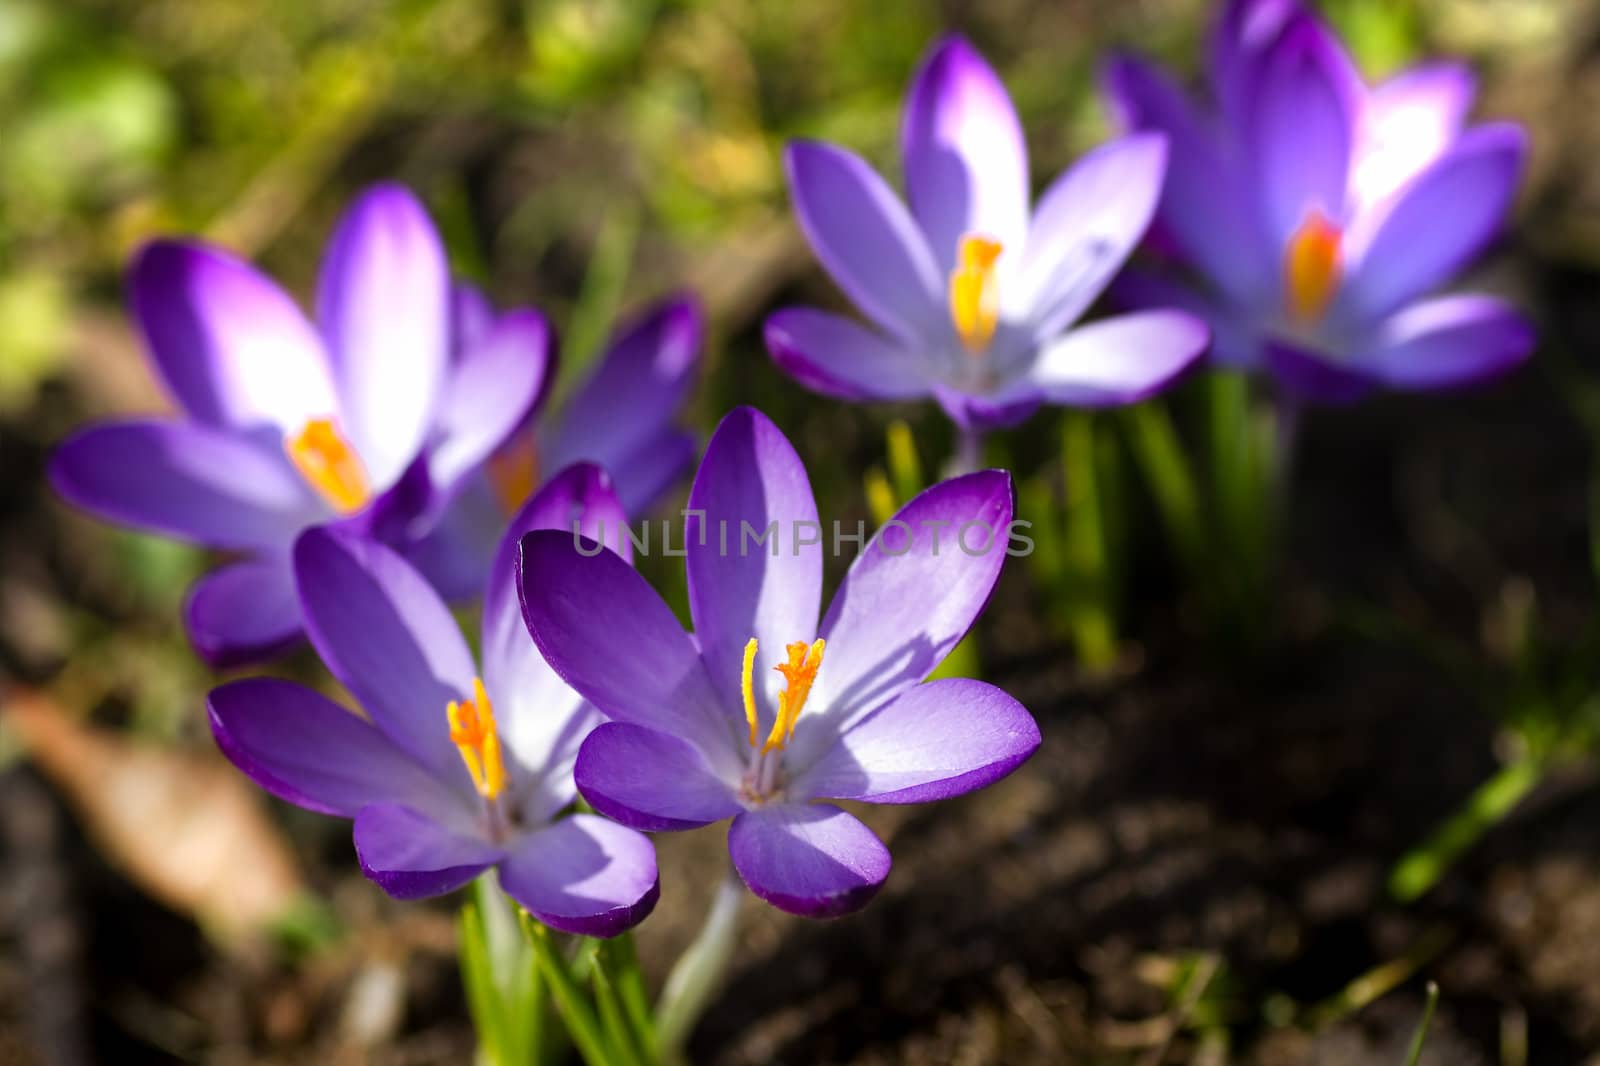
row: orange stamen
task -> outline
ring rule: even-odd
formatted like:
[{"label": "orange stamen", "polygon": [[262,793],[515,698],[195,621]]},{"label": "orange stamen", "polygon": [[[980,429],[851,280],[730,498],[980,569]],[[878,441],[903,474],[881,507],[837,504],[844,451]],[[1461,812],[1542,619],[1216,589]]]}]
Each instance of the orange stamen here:
[{"label": "orange stamen", "polygon": [[450,728],[450,739],[457,748],[467,768],[477,792],[486,800],[495,800],[505,789],[505,771],[493,709],[481,679],[474,678],[473,699],[450,702],[447,706],[447,716]]},{"label": "orange stamen", "polygon": [[[804,642],[796,642],[786,645],[788,660],[774,668],[786,680],[786,687],[780,692],[778,713],[766,740],[759,750],[762,755],[785,747],[792,739],[798,718],[803,709],[823,659],[826,641],[819,639],[808,645]],[[742,693],[751,747],[756,749],[758,742],[758,715],[754,697],[753,673],[758,644],[754,637],[745,645],[742,675]]]},{"label": "orange stamen", "polygon": [[336,428],[331,419],[319,418],[308,421],[300,431],[287,437],[285,441],[285,450],[298,471],[332,508],[341,514],[351,514],[365,506],[371,496],[366,475],[358,455]]},{"label": "orange stamen", "polygon": [[962,238],[959,247],[957,268],[950,275],[948,296],[951,318],[959,338],[969,354],[977,355],[985,351],[992,340],[998,324],[1000,308],[999,289],[995,270],[996,262],[1003,249],[1000,242],[985,236],[970,234]]},{"label": "orange stamen", "polygon": [[528,431],[516,435],[490,457],[486,465],[486,473],[500,505],[507,515],[515,514],[532,494],[538,483],[540,466],[537,444],[532,432]]},{"label": "orange stamen", "polygon": [[1289,314],[1297,322],[1312,323],[1322,319],[1331,304],[1342,279],[1342,231],[1328,220],[1319,210],[1313,209],[1290,239],[1285,259],[1285,279]]}]

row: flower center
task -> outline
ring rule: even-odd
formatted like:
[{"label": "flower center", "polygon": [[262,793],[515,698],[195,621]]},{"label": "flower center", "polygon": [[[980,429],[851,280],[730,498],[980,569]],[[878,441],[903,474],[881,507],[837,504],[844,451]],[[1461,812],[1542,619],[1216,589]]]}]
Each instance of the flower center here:
[{"label": "flower center", "polygon": [[336,428],[331,419],[319,418],[308,421],[300,431],[285,437],[285,449],[291,461],[308,484],[338,513],[348,515],[363,508],[371,497],[365,471],[358,455]]},{"label": "flower center", "polygon": [[492,804],[506,788],[506,775],[492,706],[481,680],[475,677],[473,696],[471,700],[451,701],[446,708],[450,729],[450,738],[457,748],[479,795]]},{"label": "flower center", "polygon": [[1286,295],[1290,317],[1299,324],[1319,322],[1329,308],[1342,280],[1342,248],[1343,232],[1319,210],[1313,208],[1290,239],[1285,257]]},{"label": "flower center", "polygon": [[957,268],[950,274],[948,295],[951,318],[960,340],[970,355],[981,355],[992,341],[998,323],[1000,306],[999,289],[995,266],[1003,249],[999,241],[977,234],[969,234],[962,237],[959,247]]},{"label": "flower center", "polygon": [[754,694],[753,670],[759,642],[753,636],[745,645],[742,675],[742,695],[749,731],[749,744],[762,757],[773,751],[783,749],[792,738],[797,720],[803,708],[823,658],[826,641],[819,639],[808,645],[802,641],[786,644],[788,661],[774,667],[787,681],[784,690],[780,692],[778,713],[764,744],[758,742],[758,714]]},{"label": "flower center", "polygon": [[486,465],[486,472],[497,499],[505,514],[514,515],[532,494],[538,483],[540,466],[537,443],[532,430],[515,435],[490,457]]}]

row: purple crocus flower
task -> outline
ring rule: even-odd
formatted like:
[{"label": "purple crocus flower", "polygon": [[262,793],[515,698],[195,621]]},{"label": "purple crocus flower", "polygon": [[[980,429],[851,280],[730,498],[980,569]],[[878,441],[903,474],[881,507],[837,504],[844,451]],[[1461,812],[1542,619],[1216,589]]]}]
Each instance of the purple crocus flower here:
[{"label": "purple crocus flower", "polygon": [[223,684],[208,697],[211,726],[220,749],[266,791],[306,809],[354,820],[354,843],[364,874],[397,899],[448,893],[495,866],[503,889],[547,925],[569,932],[608,937],[634,925],[651,911],[660,892],[653,848],[645,836],[590,813],[561,815],[576,797],[571,768],[581,739],[600,719],[595,709],[564,684],[538,655],[521,622],[514,582],[517,541],[528,530],[581,528],[593,536],[626,520],[605,473],[587,464],[571,467],[550,481],[516,517],[495,560],[483,607],[481,672],[445,603],[416,569],[386,546],[333,527],[309,529],[296,542],[292,555],[308,631],[318,653],[371,719],[358,717],[309,688],[264,677]]},{"label": "purple crocus flower", "polygon": [[527,626],[552,668],[611,718],[584,741],[574,768],[580,792],[595,809],[637,829],[678,831],[733,817],[728,839],[734,866],[753,893],[783,910],[806,916],[833,916],[864,906],[890,874],[889,851],[861,821],[826,799],[908,804],[959,795],[998,780],[1025,760],[1041,742],[1037,726],[1024,708],[1004,692],[976,680],[948,679],[920,684],[964,635],[987,601],[1004,560],[1013,507],[1011,481],[1004,471],[984,471],[945,481],[911,500],[857,557],[819,625],[823,561],[817,511],[805,469],[788,441],[764,415],[745,407],[727,415],[710,441],[692,489],[685,547],[693,637],[643,578],[616,555],[576,544],[571,533],[534,532],[523,539],[519,580]]},{"label": "purple crocus flower", "polygon": [[[704,314],[693,297],[682,295],[657,303],[613,331],[593,369],[558,412],[543,411],[543,395],[520,427],[489,458],[480,472],[465,484],[438,529],[412,554],[447,598],[464,597],[480,586],[486,561],[493,554],[506,520],[540,483],[541,474],[581,461],[597,463],[611,474],[619,497],[630,516],[646,514],[691,466],[698,441],[674,423],[691,388],[704,337]],[[482,293],[468,285],[455,287],[456,350],[470,350],[495,322],[493,307]]]},{"label": "purple crocus flower", "polygon": [[958,425],[975,431],[1019,423],[1043,403],[1092,407],[1133,402],[1161,390],[1201,354],[1207,339],[1203,324],[1187,314],[1159,309],[1069,329],[1098,297],[1144,234],[1160,194],[1167,155],[1163,137],[1144,133],[1103,145],[1060,176],[1030,213],[1027,148],[1012,102],[995,73],[964,39],[947,37],[927,57],[910,90],[900,138],[910,212],[879,175],[857,156],[834,145],[801,141],[790,145],[784,162],[800,226],[824,267],[873,325],[810,308],[783,309],[766,320],[766,343],[776,363],[813,390],[851,400],[936,399]]},{"label": "purple crocus flower", "polygon": [[1172,167],[1152,233],[1201,284],[1192,287],[1167,275],[1130,272],[1115,291],[1130,306],[1181,306],[1207,318],[1214,332],[1213,358],[1220,364],[1272,371],[1287,388],[1309,399],[1337,402],[1355,399],[1376,387],[1426,389],[1466,384],[1503,372],[1530,355],[1533,329],[1503,301],[1480,295],[1426,296],[1452,280],[1497,234],[1508,212],[1527,151],[1525,133],[1508,122],[1464,127],[1476,87],[1469,71],[1453,62],[1415,67],[1369,89],[1330,30],[1292,0],[1234,0],[1226,6],[1212,37],[1209,66],[1216,113],[1201,113],[1162,73],[1131,58],[1118,59],[1107,70],[1107,90],[1128,127],[1167,135]]},{"label": "purple crocus flower", "polygon": [[243,555],[201,579],[189,596],[184,617],[194,648],[214,666],[257,660],[297,642],[303,629],[288,556],[297,535],[308,527],[334,521],[405,548],[428,534],[463,483],[521,422],[535,400],[546,372],[549,333],[541,316],[528,310],[497,317],[452,357],[450,282],[444,248],[422,205],[403,187],[382,184],[365,192],[342,217],[322,265],[314,327],[277,284],[224,250],[193,242],[157,241],[140,252],[131,269],[129,296],[157,373],[180,409],[179,418],[141,418],[92,426],[65,442],[52,459],[50,478],[61,496],[100,517]]}]

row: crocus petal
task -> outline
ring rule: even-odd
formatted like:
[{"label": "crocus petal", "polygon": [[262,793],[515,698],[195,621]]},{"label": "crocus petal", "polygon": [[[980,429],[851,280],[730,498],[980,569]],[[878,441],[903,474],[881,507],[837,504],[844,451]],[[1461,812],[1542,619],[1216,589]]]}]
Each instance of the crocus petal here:
[{"label": "crocus petal", "polygon": [[683,739],[658,730],[612,721],[597,726],[582,743],[574,770],[579,791],[595,810],[627,826],[647,831],[670,831],[692,829],[738,814],[741,808],[729,783],[715,772],[698,749]]},{"label": "crocus petal", "polygon": [[[786,437],[763,413],[743,406],[725,416],[709,441],[691,492],[685,530],[687,579],[693,628],[712,681],[730,707],[742,707],[743,650],[752,637],[760,643],[754,671],[754,697],[768,722],[776,712],[775,687],[767,683],[776,664],[787,662],[786,644],[814,640],[821,599],[823,535],[806,469]],[[766,535],[766,544],[753,539]]]},{"label": "crocus petal", "polygon": [[602,718],[543,660],[523,621],[517,592],[516,565],[521,536],[535,529],[560,529],[572,536],[573,524],[586,537],[629,551],[625,514],[605,472],[590,464],[577,464],[557,474],[533,496],[512,521],[497,552],[485,596],[482,629],[483,678],[491,698],[502,711],[499,720],[503,743],[531,778],[516,799],[528,819],[545,818],[571,801],[574,791],[571,769],[583,737]]},{"label": "crocus petal", "polygon": [[1449,149],[1461,130],[1476,91],[1475,77],[1467,67],[1458,63],[1443,62],[1417,67],[1393,77],[1369,93],[1362,110],[1351,174],[1351,193],[1359,213],[1373,212]]},{"label": "crocus petal", "polygon": [[224,684],[207,695],[208,717],[217,745],[233,764],[269,793],[308,810],[351,819],[372,803],[409,803],[424,809],[447,811],[456,805],[456,798],[431,777],[424,768],[369,723],[316,692],[297,684],[277,679],[253,678]]},{"label": "crocus petal", "polygon": [[200,244],[159,241],[146,246],[134,261],[129,278],[131,305],[156,366],[172,395],[194,420],[217,426],[269,424],[286,433],[299,430],[309,419],[332,415],[338,408],[322,342],[299,308],[274,282],[227,252]]},{"label": "crocus petal", "polygon": [[820,310],[798,307],[781,309],[767,318],[764,327],[765,342],[774,362],[791,377],[814,392],[853,401],[867,400],[882,401],[910,399],[928,395],[932,368],[923,346],[909,346],[881,335],[846,318]]},{"label": "crocus petal", "polygon": [[292,648],[304,638],[300,608],[287,553],[227,564],[200,578],[188,594],[184,610],[185,627],[194,650],[213,668],[220,669],[263,661]]},{"label": "crocus petal", "polygon": [[1008,387],[1004,394],[963,392],[943,384],[935,385],[934,397],[950,419],[959,429],[982,433],[999,431],[1015,427],[1030,418],[1043,403],[1044,397],[1035,390],[1029,389],[1025,381],[1019,381]]},{"label": "crocus petal", "polygon": [[1255,95],[1248,137],[1270,234],[1281,248],[1314,210],[1337,224],[1343,224],[1352,148],[1351,143],[1359,102],[1354,98],[1338,42],[1310,16],[1301,16],[1290,26],[1265,63]]},{"label": "crocus petal", "polygon": [[1179,88],[1161,71],[1129,57],[1119,57],[1108,64],[1102,81],[1126,129],[1158,131],[1167,137],[1168,164],[1157,215],[1158,226],[1194,268],[1239,303],[1249,304],[1276,290],[1277,270],[1264,267],[1272,253],[1255,200],[1253,187],[1220,144],[1218,136],[1195,112]]},{"label": "crocus petal", "polygon": [[304,525],[326,516],[282,451],[229,431],[193,423],[139,420],[95,425],[69,438],[52,456],[49,472],[53,487],[64,499],[106,520],[226,549],[283,549]]},{"label": "crocus petal", "polygon": [[614,937],[639,923],[652,911],[659,898],[659,879],[653,846],[645,836],[592,815],[576,814],[518,840],[500,869],[501,887],[543,924],[570,934],[598,937]]},{"label": "crocus petal", "polygon": [[843,733],[834,746],[793,781],[789,794],[808,797],[850,799],[884,803],[916,803],[948,798],[981,788],[1010,773],[1036,750],[1041,740],[1036,722],[1018,702],[998,688],[976,680],[944,679],[913,687]]},{"label": "crocus petal", "polygon": [[490,567],[505,521],[504,511],[486,477],[480,473],[466,479],[447,500],[442,512],[433,517],[430,528],[420,538],[408,538],[394,546],[416,567],[447,602],[455,603],[471,599],[483,593]]},{"label": "crocus petal", "polygon": [[450,487],[477,467],[517,429],[532,409],[544,383],[550,352],[550,330],[543,316],[529,309],[505,314],[482,339],[462,354],[454,367],[435,420],[435,437],[429,455],[430,472],[435,485]]},{"label": "crocus petal", "polygon": [[648,515],[692,466],[699,443],[694,435],[679,430],[666,430],[642,440],[634,451],[619,459],[611,469],[616,493],[628,515]]},{"label": "crocus petal", "polygon": [[736,772],[742,762],[732,740],[743,721],[735,721],[736,708],[724,706],[710,683],[695,644],[671,610],[646,580],[614,553],[590,545],[581,552],[571,533],[537,529],[522,538],[517,580],[524,620],[545,659],[566,682],[610,717],[682,736],[703,749],[720,771]]},{"label": "crocus petal", "polygon": [[1041,392],[1050,403],[1093,408],[1141,401],[1165,389],[1204,353],[1211,334],[1202,320],[1182,311],[1164,310],[1133,313],[1099,321],[1071,332],[1044,347],[1026,376],[1028,386]]},{"label": "crocus petal", "polygon": [[785,154],[786,173],[799,224],[823,266],[854,303],[885,330],[907,341],[946,335],[944,287],[927,241],[901,202],[877,173],[858,156],[830,144],[799,141],[790,143]]},{"label": "crocus petal", "polygon": [[901,131],[905,180],[909,202],[944,273],[955,269],[960,238],[968,234],[988,236],[1008,248],[1019,248],[1027,226],[1029,191],[1027,149],[1021,125],[1011,100],[995,71],[965,39],[949,36],[932,50],[914,79],[907,103]]},{"label": "crocus petal", "polygon": [[484,293],[474,285],[458,281],[451,288],[451,346],[452,356],[458,359],[490,332],[496,322],[496,315],[493,305]]},{"label": "crocus petal", "polygon": [[825,804],[781,804],[744,812],[731,824],[728,846],[736,869],[753,894],[785,912],[811,918],[835,917],[860,909],[878,892],[890,872],[892,860],[888,850],[864,823],[839,808]]},{"label": "crocus petal", "polygon": [[1006,472],[990,469],[939,483],[915,497],[882,528],[848,570],[820,628],[828,646],[806,712],[800,716],[791,749],[796,765],[806,765],[822,753],[851,723],[925,678],[963,637],[988,600],[1005,559],[1013,507],[1012,483]]},{"label": "crocus petal", "polygon": [[1466,132],[1449,152],[1402,191],[1364,249],[1352,253],[1360,256],[1338,305],[1364,317],[1380,316],[1448,281],[1482,251],[1499,230],[1508,213],[1526,153],[1526,134],[1514,124],[1491,124]]},{"label": "crocus petal", "polygon": [[1206,358],[1210,365],[1251,369],[1259,367],[1264,359],[1261,342],[1254,323],[1243,319],[1231,308],[1185,284],[1163,275],[1130,267],[1117,276],[1110,287],[1109,298],[1114,305],[1130,310],[1148,310],[1169,309],[1182,311],[1202,321],[1210,332],[1211,341]]},{"label": "crocus petal", "polygon": [[396,899],[419,899],[441,895],[460,888],[506,857],[505,852],[487,841],[444,826],[436,820],[408,805],[378,803],[364,807],[354,820],[354,843],[363,874]]},{"label": "crocus petal", "polygon": [[1455,295],[1416,304],[1395,315],[1382,326],[1374,353],[1361,359],[1362,365],[1383,384],[1396,389],[1436,389],[1479,383],[1516,367],[1531,354],[1536,340],[1532,326],[1523,316],[1501,301],[1484,296]]},{"label": "crocus petal", "polygon": [[451,285],[443,246],[424,209],[412,193],[398,185],[383,184],[366,191],[344,215],[329,246],[318,285],[318,319],[327,338],[339,392],[343,427],[352,439],[374,487],[386,486],[409,464],[425,442],[444,383],[449,359]]},{"label": "crocus petal", "polygon": [[1375,383],[1371,372],[1336,355],[1307,350],[1298,345],[1270,339],[1265,346],[1266,364],[1283,388],[1304,401],[1332,406],[1342,406],[1354,403],[1370,393]]},{"label": "crocus petal", "polygon": [[1229,0],[1216,21],[1209,38],[1209,72],[1224,114],[1230,124],[1243,126],[1248,120],[1256,78],[1259,74],[1262,61],[1285,30],[1304,10],[1300,0]]},{"label": "crocus petal", "polygon": [[593,372],[574,393],[561,413],[559,425],[547,442],[541,459],[553,469],[578,460],[595,462],[618,475],[624,459],[673,423],[686,399],[703,346],[705,324],[702,310],[693,298],[685,296],[663,302],[619,330],[608,343]]},{"label": "crocus petal", "polygon": [[1161,197],[1167,157],[1166,136],[1156,132],[1136,133],[1098,147],[1060,176],[1043,195],[1033,219],[1021,274],[1032,290],[1028,300],[1038,340],[1048,340],[1082,315],[1103,291],[1143,237]]},{"label": "crocus petal", "polygon": [[449,739],[448,703],[471,697],[476,671],[468,647],[446,605],[413,567],[385,546],[327,528],[313,528],[296,540],[293,561],[308,634],[324,663],[390,739],[442,779],[469,793],[471,788],[461,757]]}]

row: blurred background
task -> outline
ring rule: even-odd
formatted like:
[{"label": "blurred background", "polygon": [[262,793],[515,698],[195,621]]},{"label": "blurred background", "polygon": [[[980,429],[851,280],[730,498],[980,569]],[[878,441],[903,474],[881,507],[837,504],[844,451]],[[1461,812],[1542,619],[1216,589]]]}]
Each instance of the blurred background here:
[{"label": "blurred background", "polygon": [[[850,408],[805,394],[772,370],[759,340],[762,316],[788,301],[841,305],[792,225],[778,160],[785,139],[803,134],[851,145],[895,175],[900,99],[920,55],[946,29],[966,31],[1003,73],[1027,128],[1037,188],[1108,131],[1093,72],[1106,49],[1134,48],[1193,73],[1212,5],[1195,0],[915,2],[724,0],[0,0],[0,826],[0,1063],[459,1063],[471,1055],[449,905],[393,904],[357,873],[346,827],[259,796],[216,753],[204,723],[203,694],[217,680],[187,651],[177,620],[184,588],[209,565],[204,552],[98,525],[53,500],[41,475],[48,449],[85,418],[164,409],[122,306],[119,277],[132,249],[154,234],[195,233],[241,251],[305,295],[334,217],[364,183],[397,177],[425,197],[458,265],[505,305],[534,303],[559,325],[568,384],[622,312],[686,287],[708,305],[712,339],[690,421],[704,431],[733,403],[757,403],[797,441],[827,515],[866,517],[893,464],[887,430],[931,472],[950,449],[937,411]],[[1435,52],[1470,57],[1484,76],[1479,114],[1526,122],[1535,148],[1516,227],[1476,280],[1524,303],[1545,335],[1534,364],[1488,391],[1384,400],[1307,418],[1275,575],[1251,620],[1266,641],[1230,642],[1168,552],[1115,417],[1100,423],[1102,489],[1114,515],[1116,654],[1086,671],[1062,629],[1072,584],[1050,560],[1015,561],[968,654],[1039,716],[1046,740],[1036,759],[999,786],[952,804],[875,813],[897,856],[890,886],[860,917],[813,925],[749,907],[734,975],[692,1045],[700,1063],[1401,1063],[1431,978],[1444,990],[1424,1063],[1600,1063],[1600,798],[1591,754],[1600,724],[1600,658],[1591,505],[1600,418],[1600,120],[1600,5],[1591,0],[1332,0],[1324,5],[1373,77]],[[663,901],[639,937],[653,979],[695,930],[722,861],[719,831],[663,840]],[[1044,539],[1070,499],[1056,415],[1045,414],[989,456],[1014,468]],[[1405,904],[1387,886],[1395,862],[1421,844],[1438,884]],[[1429,835],[1464,808],[1465,856]],[[657,558],[650,576],[672,589],[682,576]],[[1172,400],[1185,429],[1192,385]],[[318,677],[305,653],[283,671]]]}]

